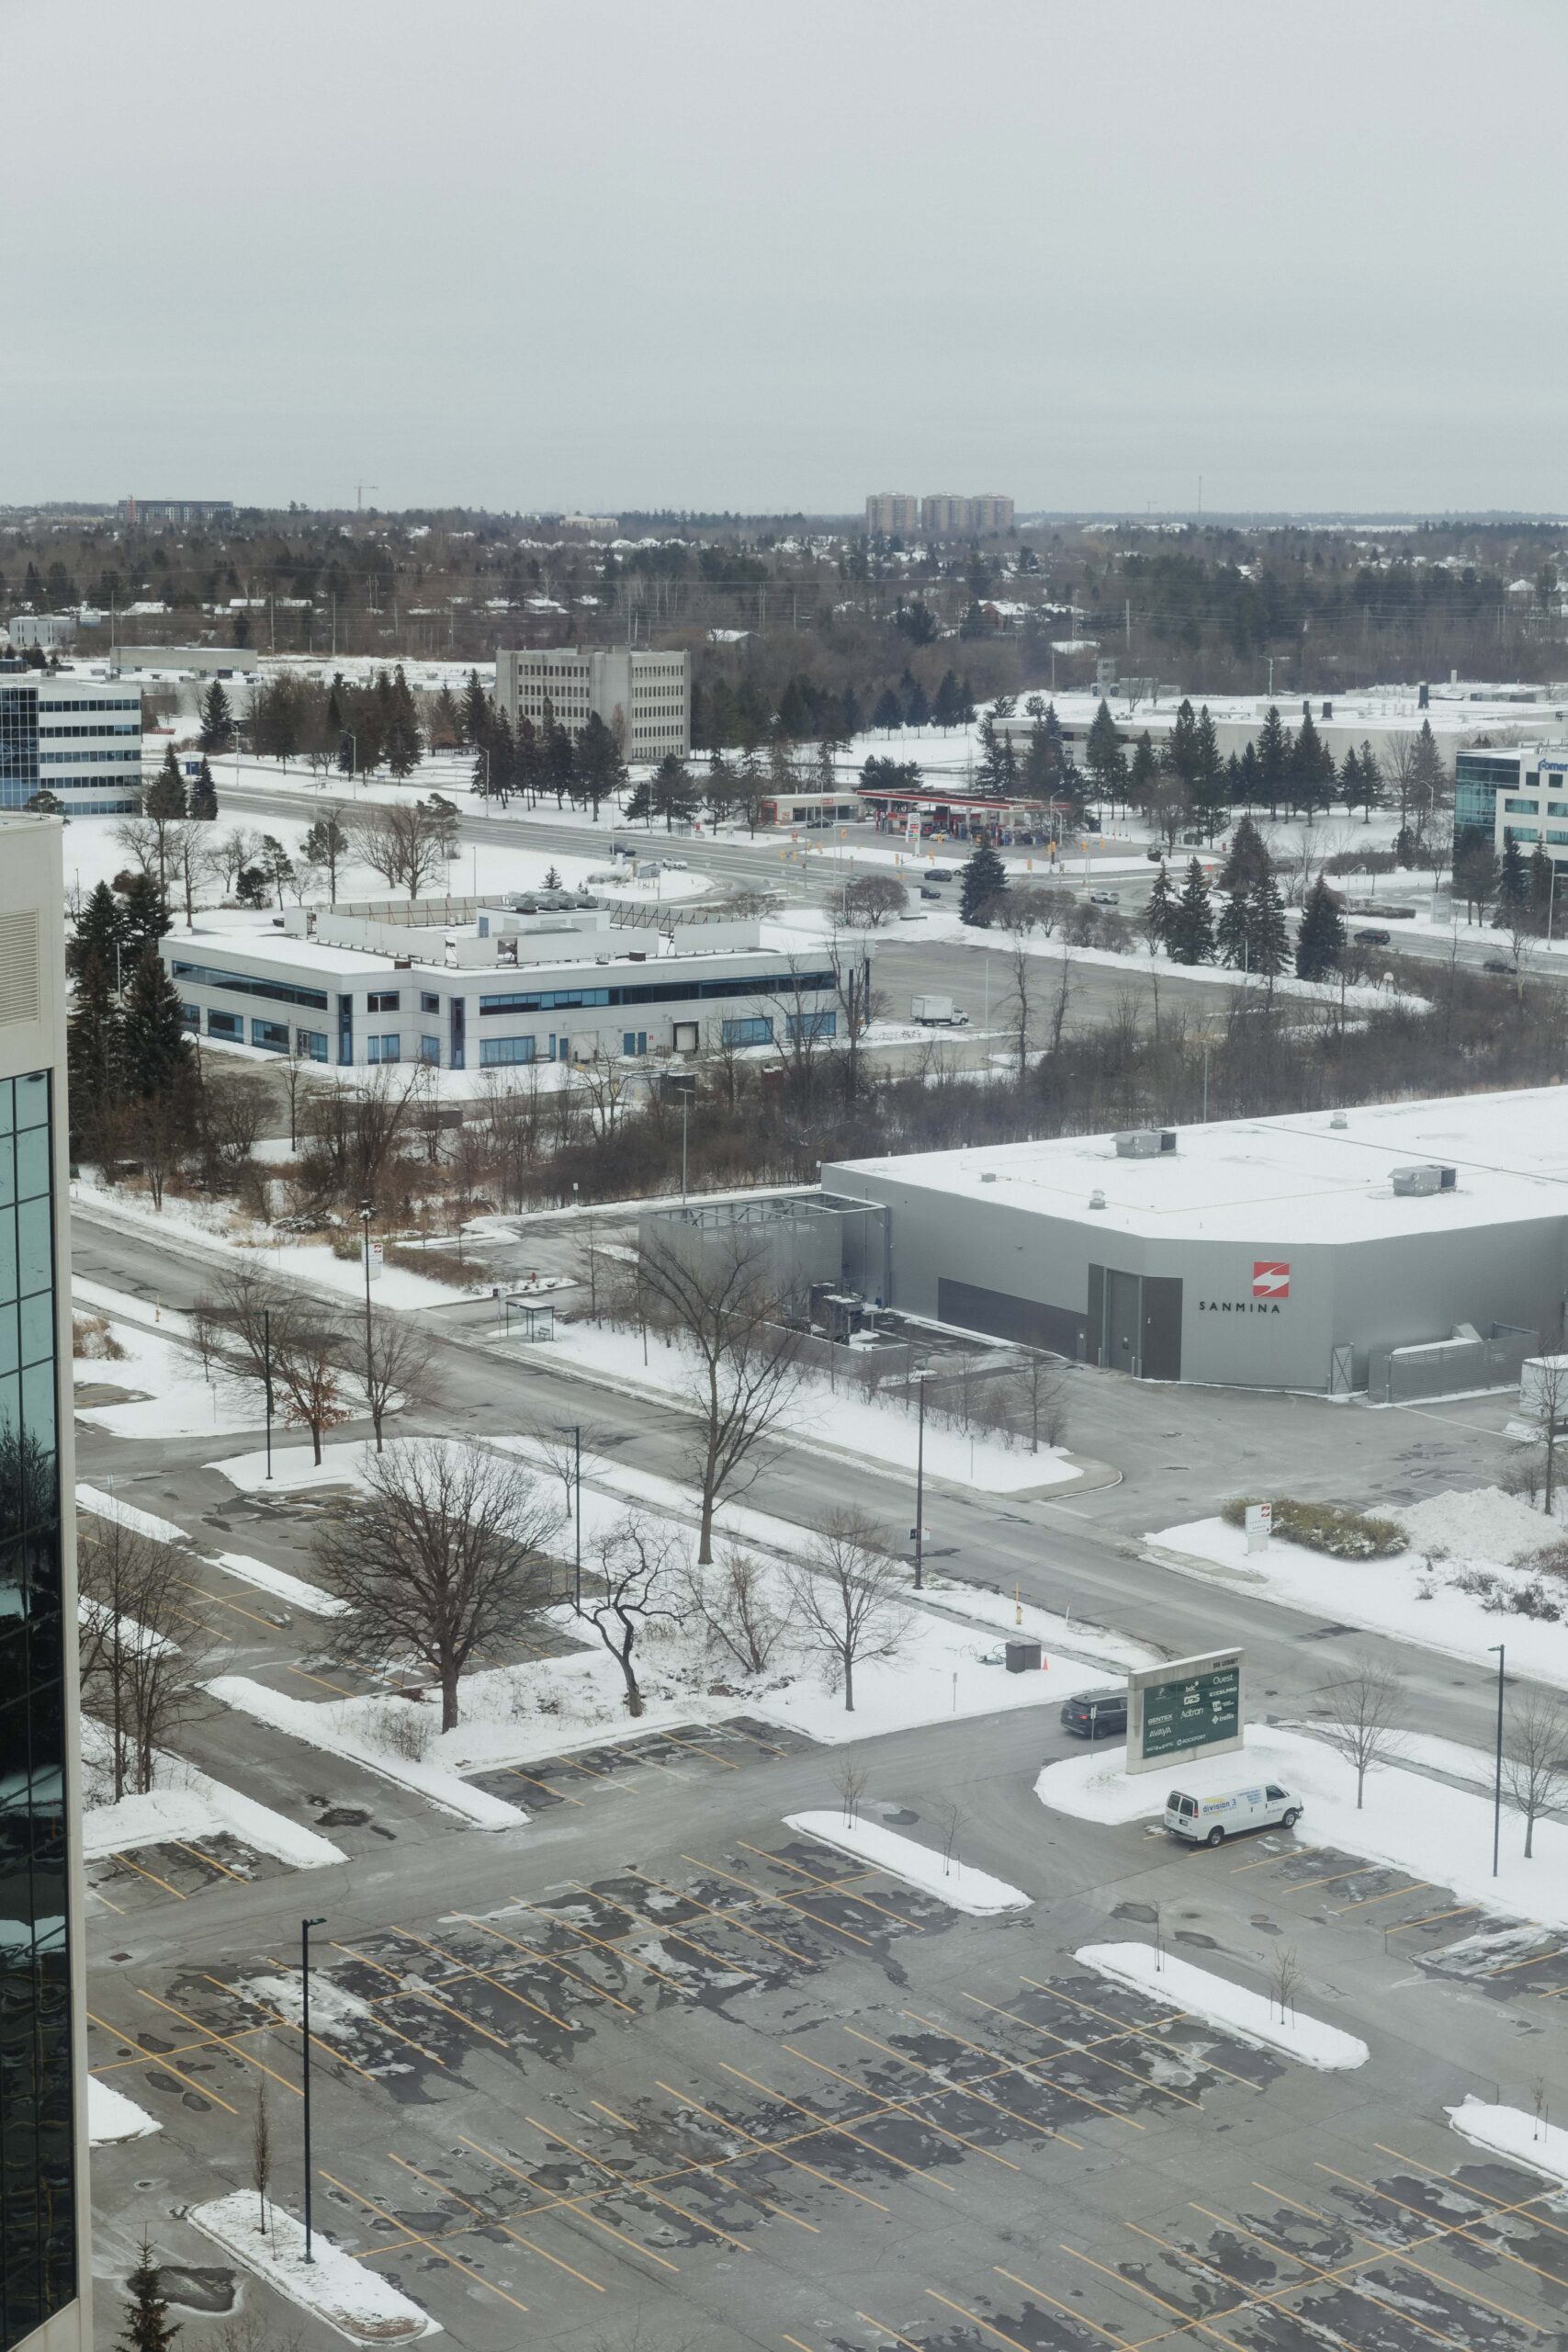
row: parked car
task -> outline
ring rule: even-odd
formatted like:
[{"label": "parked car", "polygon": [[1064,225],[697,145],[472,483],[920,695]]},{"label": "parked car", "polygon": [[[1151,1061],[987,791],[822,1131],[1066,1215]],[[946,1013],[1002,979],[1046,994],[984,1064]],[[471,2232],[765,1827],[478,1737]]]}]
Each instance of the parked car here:
[{"label": "parked car", "polygon": [[922,883],[919,893],[922,900],[941,901],[942,894],[939,888],[929,883]]},{"label": "parked car", "polygon": [[1152,863],[1164,863],[1168,854],[1163,846],[1151,846],[1145,851],[1145,859]]},{"label": "parked car", "polygon": [[1091,905],[1112,907],[1120,906],[1120,895],[1118,891],[1107,889],[1092,890],[1089,896],[1089,901]]},{"label": "parked car", "polygon": [[1496,975],[1511,975],[1513,968],[1512,965],[1505,959],[1494,956],[1484,959],[1482,969],[1486,973]]},{"label": "parked car", "polygon": [[1385,929],[1374,927],[1359,928],[1351,934],[1355,943],[1362,945],[1385,946],[1391,944],[1391,933]]},{"label": "parked car", "polygon": [[1075,1736],[1091,1739],[1112,1735],[1124,1736],[1127,1729],[1127,1702],[1125,1690],[1111,1690],[1078,1695],[1069,1700],[1059,1710],[1062,1727]]},{"label": "parked car", "polygon": [[1292,1829],[1303,1810],[1302,1803],[1280,1784],[1269,1783],[1200,1799],[1175,1789],[1168,1796],[1164,1817],[1165,1826],[1172,1834],[1187,1841],[1218,1848],[1227,1838],[1248,1830],[1277,1826]]}]

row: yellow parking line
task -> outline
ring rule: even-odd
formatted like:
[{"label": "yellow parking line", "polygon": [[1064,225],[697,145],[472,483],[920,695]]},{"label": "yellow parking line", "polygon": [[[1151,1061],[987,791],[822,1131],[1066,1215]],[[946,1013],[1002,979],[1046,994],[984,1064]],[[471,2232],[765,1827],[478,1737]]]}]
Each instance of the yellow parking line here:
[{"label": "yellow parking line", "polygon": [[474,2284],[484,2287],[514,2308],[526,2314],[528,2306],[485,2277],[475,2265],[450,2255],[432,2239],[416,2232],[322,2168],[320,2176],[383,2221],[402,2231],[406,2237],[453,2267]]}]

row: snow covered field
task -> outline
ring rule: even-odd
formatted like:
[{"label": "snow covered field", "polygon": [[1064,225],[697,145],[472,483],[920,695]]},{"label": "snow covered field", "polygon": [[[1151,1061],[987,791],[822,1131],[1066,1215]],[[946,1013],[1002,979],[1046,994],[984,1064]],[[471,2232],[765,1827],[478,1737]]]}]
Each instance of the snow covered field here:
[{"label": "snow covered field", "polygon": [[1351,2069],[1366,2064],[1371,2053],[1364,2041],[1280,2005],[1279,2001],[1144,1943],[1119,1942],[1081,1947],[1074,1955],[1080,1963],[1115,1981],[1153,1996],[1184,2015],[1198,2017],[1249,2041],[1323,2070]]},{"label": "snow covered field", "polygon": [[847,1823],[841,1811],[815,1811],[785,1816],[785,1826],[853,1858],[869,1863],[922,1892],[932,1894],[954,1909],[981,1917],[1029,1909],[1032,1899],[1020,1890],[953,1857],[945,1863],[942,1854],[897,1832],[862,1818]]},{"label": "snow covered field", "polygon": [[1475,1751],[1476,1792],[1458,1789],[1393,1762],[1377,1766],[1367,1776],[1364,1809],[1356,1809],[1354,1769],[1322,1741],[1297,1731],[1249,1724],[1245,1752],[1172,1766],[1168,1773],[1127,1774],[1122,1747],[1048,1765],[1036,1779],[1035,1793],[1050,1810],[1115,1826],[1158,1818],[1173,1785],[1201,1798],[1274,1780],[1303,1801],[1299,1840],[1314,1848],[1339,1849],[1400,1869],[1482,1909],[1568,1928],[1568,1825],[1537,1821],[1534,1860],[1523,1860],[1523,1820],[1505,1804],[1501,1874],[1492,1877],[1493,1803],[1481,1790],[1488,1778],[1486,1758]]},{"label": "snow covered field", "polygon": [[[1200,1566],[1211,1563],[1226,1584],[1254,1584],[1287,1604],[1404,1639],[1485,1668],[1496,1642],[1510,1633],[1528,1646],[1531,1675],[1568,1689],[1568,1581],[1530,1567],[1529,1555],[1562,1534],[1562,1527],[1515,1497],[1489,1488],[1439,1496],[1395,1513],[1411,1537],[1411,1550],[1384,1559],[1342,1560],[1274,1537],[1266,1553],[1248,1555],[1244,1532],[1215,1517],[1164,1528],[1144,1538],[1156,1555],[1171,1552]],[[1519,1617],[1487,1601],[1536,1588],[1564,1612],[1558,1622]]]},{"label": "snow covered field", "polygon": [[[130,1439],[231,1434],[254,1427],[262,1416],[258,1390],[245,1391],[231,1383],[208,1382],[189,1347],[135,1324],[114,1319],[108,1328],[121,1352],[118,1357],[76,1357],[73,1367],[76,1387],[101,1385],[144,1393],[120,1404],[76,1404],[76,1419],[107,1433]],[[73,1295],[82,1297],[84,1285],[73,1284]]]},{"label": "snow covered field", "polygon": [[[781,1430],[793,1442],[915,1471],[918,1432],[916,1414],[897,1405],[879,1405],[841,1382],[835,1390],[825,1378],[807,1378],[792,1401]],[[1058,1450],[1043,1445],[1033,1454],[1024,1443],[1010,1447],[991,1434],[968,1435],[928,1419],[925,1433],[925,1467],[931,1476],[991,1492],[1021,1492],[1070,1481],[1078,1476],[1078,1467]],[[556,1324],[554,1351],[617,1387],[666,1399],[683,1391],[690,1376],[690,1360],[679,1345],[649,1332],[645,1365],[643,1339],[636,1329],[618,1329],[585,1318]],[[538,1345],[517,1341],[535,1360]]]}]

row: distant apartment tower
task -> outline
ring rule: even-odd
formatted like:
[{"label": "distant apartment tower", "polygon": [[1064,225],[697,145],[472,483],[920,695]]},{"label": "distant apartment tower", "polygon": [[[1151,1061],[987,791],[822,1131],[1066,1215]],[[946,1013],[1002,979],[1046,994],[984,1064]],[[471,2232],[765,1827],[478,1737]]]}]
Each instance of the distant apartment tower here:
[{"label": "distant apartment tower", "polygon": [[133,813],[140,808],[142,719],[141,689],[118,680],[69,672],[53,673],[17,669],[0,673],[0,810],[24,809],[38,793],[47,789],[60,801],[68,816],[84,813]]},{"label": "distant apartment tower", "polygon": [[91,2344],[84,2001],[71,1398],[62,825],[47,816],[0,819],[0,1324],[6,1338],[0,1381],[0,1736],[6,1829],[0,1864],[0,2352],[86,2352]]},{"label": "distant apartment tower", "polygon": [[231,524],[235,513],[232,502],[224,500],[150,500],[130,497],[119,501],[119,519],[130,525],[152,528],[216,523]]},{"label": "distant apartment tower", "polygon": [[39,650],[47,652],[62,650],[75,642],[79,625],[77,615],[73,613],[36,614],[19,612],[3,625],[12,648],[17,651]]},{"label": "distant apartment tower", "polygon": [[918,534],[919,526],[919,502],[915,496],[897,493],[879,493],[868,496],[866,503],[866,529],[868,536],[890,536],[911,537]]},{"label": "distant apartment tower", "polygon": [[496,651],[496,698],[513,728],[524,716],[538,728],[548,714],[575,736],[595,713],[615,734],[627,763],[656,763],[671,752],[683,758],[690,752],[691,674],[689,655],[683,651],[528,648]]},{"label": "distant apartment tower", "polygon": [[989,493],[967,497],[931,493],[920,501],[920,527],[928,537],[942,537],[1009,531],[1013,526],[1014,502],[1010,498]]}]

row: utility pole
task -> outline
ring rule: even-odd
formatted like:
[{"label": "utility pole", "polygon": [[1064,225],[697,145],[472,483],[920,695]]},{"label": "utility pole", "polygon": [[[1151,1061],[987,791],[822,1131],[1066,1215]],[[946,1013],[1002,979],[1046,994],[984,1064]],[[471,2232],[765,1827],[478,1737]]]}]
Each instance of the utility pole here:
[{"label": "utility pole", "polygon": [[313,2266],[311,2188],[312,2173],[311,2146],[311,2090],[310,2007],[310,1934],[312,1928],[326,1923],[322,1917],[301,1920],[303,2144],[304,2168],[304,2262]]}]

